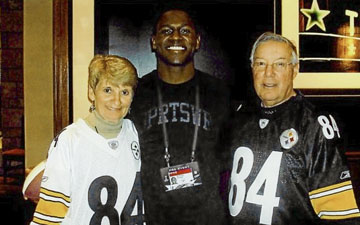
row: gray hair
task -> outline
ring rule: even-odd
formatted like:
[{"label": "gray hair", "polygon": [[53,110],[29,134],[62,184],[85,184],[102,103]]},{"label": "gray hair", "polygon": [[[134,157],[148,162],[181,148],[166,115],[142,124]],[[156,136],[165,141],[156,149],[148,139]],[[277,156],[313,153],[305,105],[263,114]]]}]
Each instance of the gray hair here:
[{"label": "gray hair", "polygon": [[298,64],[298,57],[296,47],[291,41],[283,36],[273,33],[269,32],[265,32],[256,40],[252,48],[250,59],[251,63],[251,67],[253,65],[254,55],[256,50],[260,44],[269,41],[273,41],[286,43],[292,50],[291,64],[295,65]]}]

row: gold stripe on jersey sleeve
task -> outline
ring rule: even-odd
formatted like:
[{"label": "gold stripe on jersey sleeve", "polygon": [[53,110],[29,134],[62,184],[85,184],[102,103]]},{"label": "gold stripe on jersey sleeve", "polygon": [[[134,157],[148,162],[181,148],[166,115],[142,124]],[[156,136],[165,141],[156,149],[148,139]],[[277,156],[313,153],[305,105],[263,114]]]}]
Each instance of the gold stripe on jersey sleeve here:
[{"label": "gold stripe on jersey sleeve", "polygon": [[311,203],[316,214],[322,219],[329,219],[333,220],[351,218],[356,217],[360,217],[360,213],[356,202],[352,186],[351,181],[347,181],[338,184],[332,185],[326,187],[311,191],[309,195]]},{"label": "gold stripe on jersey sleeve", "polygon": [[40,199],[36,208],[35,212],[39,214],[43,215],[50,218],[50,217],[59,218],[64,218],[69,208],[62,203],[60,202],[49,201],[44,199]]},{"label": "gold stripe on jersey sleeve", "polygon": [[50,196],[56,198],[60,198],[69,203],[70,201],[70,197],[63,194],[59,192],[52,191],[44,188],[40,188],[40,193],[44,194],[48,196]]},{"label": "gold stripe on jersey sleeve", "polygon": [[342,187],[349,185],[351,185],[351,181],[348,181],[344,182],[336,184],[321,188],[311,191],[309,194],[311,196],[315,194],[321,193],[327,191]]},{"label": "gold stripe on jersey sleeve", "polygon": [[62,223],[60,222],[52,222],[45,220],[35,217],[34,217],[32,222],[37,223],[35,224],[46,225],[58,225]]}]

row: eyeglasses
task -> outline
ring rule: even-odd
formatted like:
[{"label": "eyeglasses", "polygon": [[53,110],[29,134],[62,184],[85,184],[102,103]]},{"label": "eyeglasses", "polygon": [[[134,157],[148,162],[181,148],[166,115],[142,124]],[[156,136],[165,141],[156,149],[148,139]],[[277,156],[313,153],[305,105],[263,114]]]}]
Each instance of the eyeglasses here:
[{"label": "eyeglasses", "polygon": [[266,70],[267,66],[272,66],[272,69],[278,72],[280,72],[285,71],[288,65],[293,64],[291,63],[290,63],[282,61],[277,61],[271,64],[267,64],[266,62],[262,61],[256,61],[253,63],[253,67],[255,70],[262,71]]}]

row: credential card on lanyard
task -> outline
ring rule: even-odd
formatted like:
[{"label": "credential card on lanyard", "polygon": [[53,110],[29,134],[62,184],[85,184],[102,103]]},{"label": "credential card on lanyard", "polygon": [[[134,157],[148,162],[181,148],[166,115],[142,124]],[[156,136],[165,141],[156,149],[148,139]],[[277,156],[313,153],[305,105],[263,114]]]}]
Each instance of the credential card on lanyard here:
[{"label": "credential card on lanyard", "polygon": [[201,179],[199,167],[197,162],[195,161],[196,162],[185,163],[187,164],[182,164],[174,166],[161,168],[160,171],[162,178],[164,186],[166,192],[184,188],[197,186],[202,184]]}]

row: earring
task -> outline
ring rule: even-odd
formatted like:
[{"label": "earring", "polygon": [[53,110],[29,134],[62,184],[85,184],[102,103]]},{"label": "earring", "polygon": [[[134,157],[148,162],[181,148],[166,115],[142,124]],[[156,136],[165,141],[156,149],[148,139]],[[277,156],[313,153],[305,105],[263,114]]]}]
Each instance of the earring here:
[{"label": "earring", "polygon": [[92,112],[96,109],[95,105],[95,101],[92,101],[92,105],[90,107],[89,111]]},{"label": "earring", "polygon": [[131,106],[128,111],[128,114],[131,114]]}]

